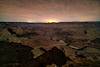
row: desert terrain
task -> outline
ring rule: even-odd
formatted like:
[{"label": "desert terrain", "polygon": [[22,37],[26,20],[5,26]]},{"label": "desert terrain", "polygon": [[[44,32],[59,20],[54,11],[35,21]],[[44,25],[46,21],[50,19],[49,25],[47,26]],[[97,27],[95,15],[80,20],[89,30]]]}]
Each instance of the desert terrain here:
[{"label": "desert terrain", "polygon": [[37,23],[13,22],[0,22],[0,67],[100,67],[100,23],[98,22],[69,22],[51,23]]}]

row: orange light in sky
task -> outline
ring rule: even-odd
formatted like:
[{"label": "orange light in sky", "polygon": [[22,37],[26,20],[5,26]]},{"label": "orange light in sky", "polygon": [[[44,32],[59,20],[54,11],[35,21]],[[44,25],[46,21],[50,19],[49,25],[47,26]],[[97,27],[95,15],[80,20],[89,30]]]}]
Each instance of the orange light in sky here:
[{"label": "orange light in sky", "polygon": [[55,19],[48,19],[47,22],[50,23],[57,23],[59,22]]}]

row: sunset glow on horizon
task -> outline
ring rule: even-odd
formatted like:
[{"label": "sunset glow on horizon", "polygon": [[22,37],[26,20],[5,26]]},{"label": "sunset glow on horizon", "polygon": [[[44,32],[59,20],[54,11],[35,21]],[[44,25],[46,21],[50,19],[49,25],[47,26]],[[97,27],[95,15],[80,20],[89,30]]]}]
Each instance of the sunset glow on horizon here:
[{"label": "sunset glow on horizon", "polygon": [[100,21],[100,0],[8,0],[10,1],[6,0],[0,0],[0,21],[4,21],[11,22],[15,21],[16,22],[51,22],[49,23],[56,22],[65,22],[80,21]]}]

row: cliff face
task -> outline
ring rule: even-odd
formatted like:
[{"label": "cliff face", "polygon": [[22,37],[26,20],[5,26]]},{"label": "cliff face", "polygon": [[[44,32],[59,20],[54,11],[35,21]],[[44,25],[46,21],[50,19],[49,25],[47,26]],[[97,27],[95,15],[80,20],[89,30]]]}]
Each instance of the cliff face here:
[{"label": "cliff face", "polygon": [[[100,31],[98,31],[99,27],[97,28],[96,29],[95,23],[91,25],[91,24],[82,23],[71,25],[73,24],[65,24],[67,23],[61,24],[37,24],[15,23],[3,23],[1,24],[0,25],[0,56],[1,60],[0,60],[2,67],[8,67],[6,66],[15,67],[17,66],[22,67],[51,67],[55,66],[62,67],[74,67],[95,66],[100,66],[99,64],[100,60],[100,48],[99,44],[100,39],[99,37]],[[94,27],[91,27],[92,26]]]}]

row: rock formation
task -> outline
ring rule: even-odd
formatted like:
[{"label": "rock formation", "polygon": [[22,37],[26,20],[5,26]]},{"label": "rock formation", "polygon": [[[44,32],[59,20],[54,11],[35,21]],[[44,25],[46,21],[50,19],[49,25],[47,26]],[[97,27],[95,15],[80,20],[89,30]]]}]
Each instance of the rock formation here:
[{"label": "rock formation", "polygon": [[[87,25],[91,26],[91,24],[86,23],[80,24],[80,22],[78,26],[78,23],[71,25],[66,23],[50,24],[37,24],[19,23],[0,23],[0,66],[3,67],[100,67],[100,36],[99,34],[100,32],[95,28],[96,33],[93,31],[92,30],[94,27],[92,28],[93,27],[84,28],[84,24]],[[88,30],[90,30],[91,28],[91,31]],[[92,33],[94,34],[89,34]],[[100,29],[99,27],[98,29]],[[95,26],[95,23],[94,24]]]}]

